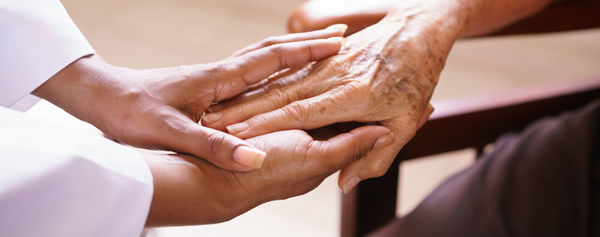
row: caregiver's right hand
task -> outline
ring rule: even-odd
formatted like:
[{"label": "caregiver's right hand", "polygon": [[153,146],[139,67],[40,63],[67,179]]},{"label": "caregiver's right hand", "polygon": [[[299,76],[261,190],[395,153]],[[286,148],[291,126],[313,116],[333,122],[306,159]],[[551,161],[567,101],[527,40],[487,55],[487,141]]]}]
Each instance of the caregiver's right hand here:
[{"label": "caregiver's right hand", "polygon": [[[249,139],[247,141],[268,153],[263,168],[250,172],[234,172],[221,169],[204,161],[180,154],[154,155],[145,154],[147,162],[154,178],[154,193],[146,226],[193,225],[215,223],[229,220],[263,203],[274,200],[280,200],[304,194],[316,188],[325,178],[370,152],[379,145],[390,145],[379,141],[392,131],[382,126],[363,126],[351,130],[330,128],[322,128],[316,131],[289,130],[271,133]],[[388,138],[383,141],[391,142]]]},{"label": "caregiver's right hand", "polygon": [[230,98],[245,90],[247,86],[261,80],[282,69],[299,66],[309,62],[326,58],[337,53],[340,49],[344,27],[333,27],[328,29],[312,32],[273,37],[239,51],[234,57],[214,63],[142,70],[119,67],[109,64],[96,55],[82,57],[65,68],[35,90],[34,94],[55,104],[71,114],[94,125],[110,137],[120,142],[139,147],[172,151],[188,154],[203,158],[222,168],[238,171],[248,171],[261,167],[266,154],[249,143],[231,135],[197,124],[204,112],[213,103]]}]

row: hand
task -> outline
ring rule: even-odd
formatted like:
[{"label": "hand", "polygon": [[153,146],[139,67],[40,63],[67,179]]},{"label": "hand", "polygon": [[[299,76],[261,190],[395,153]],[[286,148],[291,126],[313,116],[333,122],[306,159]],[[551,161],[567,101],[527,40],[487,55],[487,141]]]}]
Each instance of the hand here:
[{"label": "hand", "polygon": [[247,171],[261,167],[265,154],[243,140],[216,130],[200,126],[198,122],[205,111],[212,103],[229,98],[243,91],[247,86],[285,68],[301,65],[311,61],[322,59],[338,53],[341,38],[330,38],[343,35],[343,27],[335,26],[325,30],[270,38],[258,44],[248,47],[230,59],[210,64],[143,70],[120,68],[106,63],[97,56],[84,57],[72,63],[34,91],[34,94],[46,99],[79,118],[96,126],[110,137],[124,143],[143,148],[154,148],[191,154],[204,158],[220,167],[240,171]]},{"label": "hand", "polygon": [[154,194],[146,226],[185,225],[215,223],[229,220],[267,201],[284,199],[303,194],[317,187],[325,178],[356,159],[366,154],[375,146],[386,145],[378,140],[391,132],[382,126],[364,126],[342,134],[335,130],[323,129],[315,132],[318,136],[328,138],[331,133],[340,134],[323,141],[316,140],[303,131],[297,130],[281,131],[249,139],[247,142],[267,152],[268,156],[263,167],[257,170],[240,173],[221,169],[207,162],[183,155],[152,155],[146,159],[154,178]]},{"label": "hand", "polygon": [[340,186],[346,193],[361,180],[385,174],[397,153],[414,135],[421,120],[426,120],[431,111],[427,105],[451,47],[459,34],[459,30],[453,21],[447,21],[437,9],[445,6],[431,5],[431,1],[403,2],[402,4],[381,22],[347,38],[346,44],[338,55],[319,63],[309,64],[300,69],[288,71],[261,83],[250,91],[227,102],[211,107],[201,124],[244,138],[250,137],[275,131],[295,128],[312,129],[339,122],[357,121],[362,122],[378,122],[393,131],[393,144],[378,149],[343,169],[340,175]]}]

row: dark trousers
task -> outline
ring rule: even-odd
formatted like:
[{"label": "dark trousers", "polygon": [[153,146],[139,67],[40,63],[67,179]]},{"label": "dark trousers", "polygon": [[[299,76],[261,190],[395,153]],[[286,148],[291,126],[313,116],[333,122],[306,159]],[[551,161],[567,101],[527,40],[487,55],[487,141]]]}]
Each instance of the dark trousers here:
[{"label": "dark trousers", "polygon": [[519,134],[509,134],[502,137],[496,142],[493,150],[479,159],[473,166],[449,178],[438,187],[412,212],[374,235],[421,236],[542,236],[546,237],[557,236],[565,237],[600,236],[600,99],[580,110],[566,113],[557,117],[542,119],[536,122]]}]

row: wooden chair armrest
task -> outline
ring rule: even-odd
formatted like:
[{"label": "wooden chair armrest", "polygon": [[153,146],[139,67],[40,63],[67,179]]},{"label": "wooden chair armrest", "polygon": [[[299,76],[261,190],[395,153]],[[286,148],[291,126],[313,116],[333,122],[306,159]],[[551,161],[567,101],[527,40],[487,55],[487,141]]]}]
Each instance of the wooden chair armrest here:
[{"label": "wooden chair armrest", "polygon": [[545,116],[555,115],[563,111],[574,109],[582,106],[593,99],[600,98],[600,77],[577,81],[565,81],[527,88],[523,88],[497,93],[437,102],[432,103],[436,109],[430,120],[403,149],[399,155],[404,159],[409,159],[472,147],[482,150],[484,146],[494,141],[498,136],[509,131],[518,131],[535,120]]}]

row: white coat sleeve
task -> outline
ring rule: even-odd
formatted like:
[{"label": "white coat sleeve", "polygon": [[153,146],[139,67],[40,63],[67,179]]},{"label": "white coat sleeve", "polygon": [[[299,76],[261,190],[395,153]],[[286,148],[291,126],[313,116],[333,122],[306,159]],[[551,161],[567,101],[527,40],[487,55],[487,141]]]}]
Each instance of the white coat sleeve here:
[{"label": "white coat sleeve", "polygon": [[28,99],[26,96],[59,71],[80,57],[92,54],[95,52],[82,34],[72,21],[59,0],[0,0],[0,106],[11,107],[23,99]]},{"label": "white coat sleeve", "polygon": [[0,107],[0,237],[26,237],[30,236],[67,237],[95,236],[100,237],[136,237],[141,235],[149,210],[153,189],[151,173],[145,162],[135,150],[118,144],[100,136],[75,130],[21,113],[10,109]]}]

